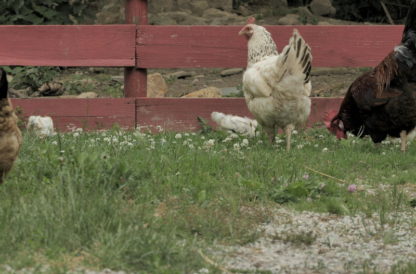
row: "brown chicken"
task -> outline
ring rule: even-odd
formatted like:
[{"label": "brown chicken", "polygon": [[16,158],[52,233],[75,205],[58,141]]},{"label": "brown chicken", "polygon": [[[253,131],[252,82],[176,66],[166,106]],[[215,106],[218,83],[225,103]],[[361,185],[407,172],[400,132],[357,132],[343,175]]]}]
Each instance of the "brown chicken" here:
[{"label": "brown chicken", "polygon": [[380,143],[388,136],[401,138],[401,150],[405,151],[409,133],[416,129],[416,1],[413,0],[408,13],[401,43],[377,66],[371,71],[365,73],[353,82],[346,94],[338,112],[330,112],[325,120],[326,125],[329,130],[339,138],[346,138],[348,132],[360,137],[369,135],[374,143]]},{"label": "brown chicken", "polygon": [[2,183],[5,176],[11,169],[15,160],[16,160],[20,147],[22,140],[22,136],[17,124],[18,119],[14,112],[13,108],[10,101],[7,97],[8,91],[8,85],[5,71],[0,68],[0,183]]}]

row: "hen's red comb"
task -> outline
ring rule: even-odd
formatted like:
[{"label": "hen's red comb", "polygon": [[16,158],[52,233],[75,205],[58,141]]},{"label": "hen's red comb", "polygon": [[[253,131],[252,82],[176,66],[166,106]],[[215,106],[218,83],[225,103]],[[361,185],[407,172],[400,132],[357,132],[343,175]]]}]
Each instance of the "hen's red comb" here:
[{"label": "hen's red comb", "polygon": [[251,16],[251,18],[250,16],[247,20],[247,24],[254,24],[256,20],[255,18]]}]

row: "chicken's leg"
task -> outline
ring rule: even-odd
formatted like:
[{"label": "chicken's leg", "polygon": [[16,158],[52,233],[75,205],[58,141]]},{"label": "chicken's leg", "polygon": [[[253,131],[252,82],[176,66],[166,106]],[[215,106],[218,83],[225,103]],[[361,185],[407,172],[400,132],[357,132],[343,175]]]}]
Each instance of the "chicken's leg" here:
[{"label": "chicken's leg", "polygon": [[400,132],[401,144],[401,151],[404,152],[406,151],[407,143],[407,132],[404,130]]},{"label": "chicken's leg", "polygon": [[275,138],[276,132],[274,127],[272,128],[268,128],[264,127],[264,129],[266,133],[268,136],[270,144],[274,144],[275,140]]},{"label": "chicken's leg", "polygon": [[290,151],[291,143],[291,137],[292,131],[294,128],[295,127],[291,124],[290,124],[288,125],[287,125],[285,129],[286,137],[286,150],[289,151]]}]

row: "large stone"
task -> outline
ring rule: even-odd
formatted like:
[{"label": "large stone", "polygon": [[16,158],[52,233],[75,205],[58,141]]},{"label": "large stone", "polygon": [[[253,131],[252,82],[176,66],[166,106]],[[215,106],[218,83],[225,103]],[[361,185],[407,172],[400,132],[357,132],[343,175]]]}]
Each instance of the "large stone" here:
[{"label": "large stone", "polygon": [[96,15],[96,18],[95,23],[98,24],[120,24],[124,23],[125,19],[124,18],[124,6],[121,2],[120,0],[107,0],[104,2],[107,2]]},{"label": "large stone", "polygon": [[233,0],[209,0],[207,1],[210,7],[213,8],[220,9],[226,11],[231,11],[233,8]]},{"label": "large stone", "polygon": [[219,89],[215,87],[209,87],[196,91],[192,92],[184,96],[181,97],[185,98],[219,98],[221,97],[221,93]]},{"label": "large stone", "polygon": [[176,11],[161,13],[154,15],[150,16],[150,21],[152,24],[161,25],[202,25],[206,24],[206,20],[203,18],[192,15],[190,10],[186,10],[182,11]]},{"label": "large stone", "polygon": [[195,1],[190,1],[190,9],[194,15],[198,16],[202,16],[203,12],[207,9],[209,8],[209,4],[204,0],[196,0],[198,1],[193,0]]},{"label": "large stone", "polygon": [[313,14],[319,16],[334,16],[336,12],[336,10],[333,6],[331,2],[331,0],[313,0],[310,5],[310,8]]},{"label": "large stone", "polygon": [[203,16],[208,22],[211,25],[220,25],[239,24],[243,24],[246,22],[246,18],[229,12],[213,8],[211,8],[204,11]]},{"label": "large stone", "polygon": [[147,76],[147,96],[153,98],[158,98],[165,97],[166,93],[167,93],[168,89],[167,85],[163,77],[160,73],[154,73]]},{"label": "large stone", "polygon": [[62,83],[53,81],[51,82],[47,82],[43,84],[38,88],[38,92],[43,96],[59,96],[63,94],[65,90],[65,89]]},{"label": "large stone", "polygon": [[156,0],[154,1],[148,1],[149,5],[149,9],[151,12],[156,14],[157,13],[171,11],[175,9],[176,6],[177,8],[176,1],[174,0]]},{"label": "large stone", "polygon": [[299,21],[300,16],[296,14],[289,14],[279,19],[278,22],[279,25],[299,25],[300,23],[300,19]]}]

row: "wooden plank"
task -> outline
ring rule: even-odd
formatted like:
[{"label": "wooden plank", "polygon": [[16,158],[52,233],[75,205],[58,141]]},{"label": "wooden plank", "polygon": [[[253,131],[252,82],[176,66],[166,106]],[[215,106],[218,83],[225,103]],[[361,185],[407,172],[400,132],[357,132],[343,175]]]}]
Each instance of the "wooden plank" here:
[{"label": "wooden plank", "polygon": [[[217,98],[209,98],[205,99],[197,98],[190,98],[186,99],[176,98],[141,98],[136,100],[137,112],[137,127],[157,131],[158,126],[169,131],[194,131],[200,129],[199,125],[197,121],[197,116],[203,117],[213,125],[210,116],[213,111],[218,111],[223,113],[249,117],[253,118],[247,107],[243,98],[229,98],[225,99]],[[332,109],[338,109],[343,98],[312,98],[311,114],[308,121],[308,127],[321,122],[326,112]]]},{"label": "wooden plank", "polygon": [[125,6],[125,13],[126,23],[128,24],[132,24],[147,25],[148,23],[148,9],[147,0],[127,0]]},{"label": "wooden plank", "polygon": [[147,97],[147,71],[146,69],[134,68],[125,68],[124,73],[124,97]]},{"label": "wooden plank", "polygon": [[[125,75],[124,86],[124,97],[147,97],[147,70],[138,68],[125,68],[124,75]],[[148,22],[147,13],[148,9],[147,4],[147,0],[127,0],[125,6],[125,19],[127,24],[135,24],[146,25]]]},{"label": "wooden plank", "polygon": [[[136,55],[138,67],[145,68],[180,68],[203,67],[222,67],[226,68],[237,67],[245,67],[247,59],[247,45],[246,38],[237,35],[242,26],[140,26],[138,31]],[[400,42],[403,29],[403,26],[391,26],[381,25],[375,26],[355,25],[353,26],[265,26],[271,33],[280,51],[287,44],[294,28],[297,28],[312,48],[313,60],[313,65],[320,67],[363,67],[376,65]]]},{"label": "wooden plank", "polygon": [[22,26],[24,25],[8,26],[0,26],[0,35],[1,39],[0,48],[0,65],[49,66],[103,66],[122,67],[135,65],[135,47],[136,25],[63,25]]},{"label": "wooden plank", "polygon": [[82,127],[86,129],[94,129],[109,128],[115,124],[117,124],[122,127],[130,128],[134,128],[136,123],[135,119],[136,115],[135,99],[119,98],[80,99],[44,98],[38,98],[36,99],[12,99],[12,104],[17,108],[21,110],[24,118],[33,115],[51,116],[53,118],[56,128],[63,130],[69,130],[68,126]]}]

